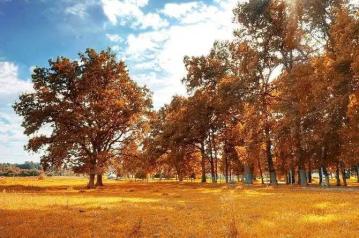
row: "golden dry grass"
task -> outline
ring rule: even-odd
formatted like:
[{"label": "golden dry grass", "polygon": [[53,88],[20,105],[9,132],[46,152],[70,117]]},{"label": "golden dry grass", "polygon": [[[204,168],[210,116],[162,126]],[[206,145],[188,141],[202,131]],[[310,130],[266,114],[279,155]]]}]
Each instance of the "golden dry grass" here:
[{"label": "golden dry grass", "polygon": [[359,237],[359,192],[356,188],[342,189],[324,189],[312,187],[304,188],[293,186],[264,187],[260,186],[245,187],[191,183],[161,182],[154,183],[106,181],[106,185],[103,189],[89,190],[81,190],[87,180],[79,178],[48,178],[41,180],[29,178],[0,179],[0,237],[116,237],[294,237]]}]

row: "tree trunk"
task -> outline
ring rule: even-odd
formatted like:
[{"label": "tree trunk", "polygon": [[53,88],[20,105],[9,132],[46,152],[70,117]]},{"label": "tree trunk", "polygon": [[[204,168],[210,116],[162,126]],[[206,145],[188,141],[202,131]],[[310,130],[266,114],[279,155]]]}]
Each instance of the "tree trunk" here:
[{"label": "tree trunk", "polygon": [[180,174],[179,172],[178,177],[179,182],[182,182],[183,180],[183,176],[181,172]]},{"label": "tree trunk", "polygon": [[229,181],[229,177],[228,162],[228,157],[226,154],[224,158],[224,162],[225,172],[224,170],[225,178],[225,182],[228,183]]},{"label": "tree trunk", "polygon": [[307,178],[305,169],[301,168],[299,168],[298,173],[299,176],[298,177],[299,181],[298,181],[301,186],[306,186],[307,184]]},{"label": "tree trunk", "polygon": [[319,178],[319,185],[322,185],[323,181],[323,173],[322,168],[321,166],[318,170]]},{"label": "tree trunk", "polygon": [[359,184],[359,165],[357,165],[356,168],[357,181]]},{"label": "tree trunk", "polygon": [[206,166],[205,161],[206,157],[205,152],[204,143],[201,143],[201,173],[202,171],[201,181],[202,183],[206,183]]},{"label": "tree trunk", "polygon": [[335,173],[336,181],[336,186],[340,186],[341,185],[340,178],[339,164],[337,162],[336,167],[336,175]]},{"label": "tree trunk", "polygon": [[326,168],[324,167],[326,166],[321,166],[320,172],[321,180],[320,185],[324,187],[329,186],[329,175]]},{"label": "tree trunk", "polygon": [[298,184],[302,185],[300,186],[305,186],[307,185],[307,181],[304,163],[304,158],[303,151],[301,143],[301,128],[300,121],[301,120],[297,119],[295,127],[295,136],[296,156],[298,160]]},{"label": "tree trunk", "polygon": [[96,186],[104,186],[103,183],[103,178],[102,174],[97,174]]},{"label": "tree trunk", "polygon": [[270,179],[270,184],[272,185],[276,185],[277,183],[276,173],[273,162],[272,154],[271,149],[272,145],[270,137],[270,132],[269,125],[266,125],[265,131],[266,137],[266,154],[268,166],[268,168]]},{"label": "tree trunk", "polygon": [[212,138],[210,133],[208,140],[209,144],[209,151],[210,159],[211,173],[211,177],[212,183],[216,183],[217,181],[216,182],[215,170],[215,166],[213,152]]},{"label": "tree trunk", "polygon": [[89,177],[89,181],[87,187],[88,189],[92,189],[95,188],[95,174],[90,174]]},{"label": "tree trunk", "polygon": [[264,181],[263,174],[260,161],[259,157],[257,157],[258,166],[260,174],[261,180],[261,184],[264,184]]},{"label": "tree trunk", "polygon": [[308,179],[308,183],[312,183],[312,172],[310,169],[308,172],[308,178],[307,176]]},{"label": "tree trunk", "polygon": [[342,178],[344,187],[345,186],[347,186],[346,174],[345,169],[345,165],[343,161],[341,161],[340,163]]},{"label": "tree trunk", "polygon": [[244,165],[244,183],[248,185],[251,184],[253,184],[253,176],[252,171],[249,165]]},{"label": "tree trunk", "polygon": [[308,178],[308,183],[312,183],[312,165],[310,159],[308,162],[308,173],[307,180]]},{"label": "tree trunk", "polygon": [[214,160],[212,156],[211,156],[210,160],[211,172],[211,177],[212,183],[216,183],[215,171]]}]

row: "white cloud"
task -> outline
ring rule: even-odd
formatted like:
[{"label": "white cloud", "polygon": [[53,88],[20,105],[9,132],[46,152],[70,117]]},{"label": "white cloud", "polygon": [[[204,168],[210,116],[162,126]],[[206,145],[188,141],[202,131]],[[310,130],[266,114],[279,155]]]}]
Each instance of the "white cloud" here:
[{"label": "white cloud", "polygon": [[203,3],[199,2],[190,2],[186,3],[169,3],[165,4],[164,8],[160,11],[163,14],[168,17],[179,19],[185,16],[189,13],[190,13],[194,10],[199,8],[204,5]]},{"label": "white cloud", "polygon": [[120,35],[116,34],[106,34],[106,37],[112,42],[118,42],[123,41],[123,40]]},{"label": "white cloud", "polygon": [[23,129],[21,126],[21,118],[16,115],[11,106],[21,93],[31,91],[32,89],[32,84],[28,81],[21,80],[18,75],[18,66],[11,62],[0,62],[0,152],[0,162],[21,162],[25,160],[37,160],[37,158],[31,156],[24,151],[22,147],[26,144],[27,138],[23,133]]},{"label": "white cloud", "polygon": [[13,63],[4,61],[6,62],[0,62],[0,97],[1,103],[4,103],[5,101],[9,102],[10,101],[15,100],[16,96],[23,92],[28,91],[32,89],[32,84],[28,81],[24,81],[19,79],[18,74],[18,66]]},{"label": "white cloud", "polygon": [[78,3],[74,5],[66,8],[65,11],[66,14],[80,16],[78,17],[84,18],[87,14],[86,9],[87,11],[87,6],[85,4],[81,3]]},{"label": "white cloud", "polygon": [[170,101],[171,97],[176,94],[184,95],[186,91],[181,79],[185,76],[185,68],[183,63],[183,59],[185,55],[196,56],[208,54],[215,40],[227,40],[232,38],[234,28],[232,11],[238,1],[234,0],[223,0],[214,5],[208,5],[196,2],[179,4],[167,4],[159,12],[171,18],[176,18],[177,22],[166,28],[159,30],[154,30],[136,34],[132,34],[127,37],[127,45],[126,56],[128,64],[132,66],[130,72],[136,80],[143,84],[147,84],[154,93],[153,98],[155,107],[157,108]]},{"label": "white cloud", "polygon": [[119,24],[123,26],[128,24],[131,28],[138,29],[136,28],[145,29],[151,28],[157,30],[164,27],[168,26],[169,24],[167,20],[161,18],[159,14],[155,13],[151,13],[145,14],[141,9],[148,4],[148,0],[101,0],[102,8],[104,13],[110,22],[114,25]]}]

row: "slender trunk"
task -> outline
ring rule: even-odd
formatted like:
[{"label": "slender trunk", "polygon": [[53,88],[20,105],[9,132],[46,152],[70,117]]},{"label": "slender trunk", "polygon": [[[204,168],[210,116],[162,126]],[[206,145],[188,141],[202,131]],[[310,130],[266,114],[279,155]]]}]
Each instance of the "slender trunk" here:
[{"label": "slender trunk", "polygon": [[327,158],[327,147],[326,145],[322,147],[321,163],[320,172],[321,179],[320,184],[322,186],[328,186],[330,185],[329,180],[329,175],[325,165]]},{"label": "slender trunk", "polygon": [[344,187],[345,186],[347,186],[346,174],[345,169],[345,165],[343,161],[341,161],[340,163],[342,178]]},{"label": "slender trunk", "polygon": [[211,134],[208,139],[209,139],[209,149],[210,159],[211,173],[211,177],[212,183],[216,183],[215,170],[214,160],[213,153],[212,143],[211,138]]},{"label": "slender trunk", "polygon": [[308,174],[307,179],[308,177],[308,183],[312,183],[312,168],[311,163],[309,160],[308,170]]},{"label": "slender trunk", "polygon": [[290,176],[289,178],[290,174],[290,173],[288,169],[285,175],[285,182],[286,184],[290,184]]},{"label": "slender trunk", "polygon": [[212,141],[212,146],[214,153],[215,170],[215,179],[217,182],[218,178],[218,162],[217,149],[216,144],[213,133],[212,131],[212,138],[211,143]]},{"label": "slender trunk", "polygon": [[103,178],[102,174],[97,174],[96,185],[97,186],[104,186],[103,183]]},{"label": "slender trunk", "polygon": [[260,161],[259,157],[257,157],[257,161],[260,174],[261,179],[261,183],[264,184],[264,181],[263,174]]},{"label": "slender trunk", "polygon": [[336,166],[336,175],[335,173],[336,181],[336,186],[340,186],[341,185],[340,178],[339,163],[337,163]]},{"label": "slender trunk", "polygon": [[228,166],[228,157],[229,156],[225,155],[224,159],[224,163],[225,171],[224,169],[225,178],[225,182],[228,183],[229,181]]},{"label": "slender trunk", "polygon": [[322,168],[321,166],[318,170],[319,178],[319,185],[322,185],[323,181],[323,173]]},{"label": "slender trunk", "polygon": [[249,184],[253,184],[253,176],[252,171],[249,165],[245,164],[244,167],[244,183],[248,185]]},{"label": "slender trunk", "polygon": [[305,186],[307,185],[307,181],[304,163],[303,152],[303,150],[301,144],[301,135],[300,122],[299,119],[296,123],[296,135],[295,133],[296,139],[296,156],[298,160],[298,184],[302,185],[300,186]]},{"label": "slender trunk", "polygon": [[202,174],[201,177],[201,181],[202,183],[206,183],[206,166],[205,162],[206,156],[205,151],[204,144],[202,141],[201,146],[201,170]]},{"label": "slender trunk", "polygon": [[307,174],[308,183],[312,183],[312,171],[310,170],[308,170],[308,176]]},{"label": "slender trunk", "polygon": [[356,168],[357,181],[359,184],[359,165],[357,165]]},{"label": "slender trunk", "polygon": [[215,171],[214,160],[212,156],[211,156],[210,160],[211,172],[211,177],[212,183],[216,183]]},{"label": "slender trunk", "polygon": [[270,179],[270,184],[272,185],[276,185],[277,183],[276,173],[273,162],[273,158],[271,150],[272,144],[270,137],[270,129],[267,121],[267,124],[265,128],[266,144],[266,154],[268,166],[268,168]]},{"label": "slender trunk", "polygon": [[295,178],[295,171],[293,167],[291,170],[291,184],[295,184],[296,183]]}]

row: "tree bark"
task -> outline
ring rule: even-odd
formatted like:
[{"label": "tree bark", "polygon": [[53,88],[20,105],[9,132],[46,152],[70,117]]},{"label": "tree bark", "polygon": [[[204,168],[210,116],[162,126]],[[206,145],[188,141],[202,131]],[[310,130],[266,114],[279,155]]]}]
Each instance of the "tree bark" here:
[{"label": "tree bark", "polygon": [[276,185],[277,183],[276,172],[274,167],[273,158],[271,150],[272,145],[270,137],[270,130],[269,125],[266,125],[265,131],[266,139],[266,154],[268,166],[268,169],[270,177],[270,184],[272,185]]},{"label": "tree bark", "polygon": [[337,162],[336,167],[336,176],[335,174],[336,180],[336,186],[340,186],[341,185],[340,178],[339,165]]},{"label": "tree bark", "polygon": [[213,151],[211,139],[211,134],[208,139],[209,141],[209,149],[210,159],[211,173],[211,177],[212,183],[216,183],[217,181],[216,182],[215,171],[215,166],[214,162]]},{"label": "tree bark", "polygon": [[263,174],[260,161],[259,157],[257,157],[258,166],[260,174],[261,180],[261,184],[264,184],[264,181]]},{"label": "tree bark", "polygon": [[325,166],[321,166],[320,171],[321,180],[320,185],[324,187],[329,186],[329,175]]},{"label": "tree bark", "polygon": [[344,187],[345,186],[347,186],[347,182],[345,169],[345,165],[343,161],[341,161],[340,163],[342,178]]},{"label": "tree bark", "polygon": [[357,165],[356,168],[357,181],[359,184],[359,165]]},{"label": "tree bark", "polygon": [[296,141],[295,146],[296,144],[296,156],[298,160],[298,184],[302,185],[300,186],[305,186],[307,185],[307,181],[305,168],[304,164],[303,151],[301,144],[301,128],[300,121],[299,119],[296,123],[296,129],[295,133]]},{"label": "tree bark", "polygon": [[228,157],[226,154],[224,158],[224,162],[225,172],[224,170],[225,178],[225,182],[228,183],[229,181],[229,175],[228,170],[229,172],[228,167]]},{"label": "tree bark", "polygon": [[307,178],[305,169],[301,168],[299,168],[298,173],[299,177],[299,181],[298,181],[301,186],[306,186],[307,184]]},{"label": "tree bark", "polygon": [[245,164],[247,165],[244,165],[244,183],[248,185],[251,184],[253,184],[253,176],[252,171],[249,165]]},{"label": "tree bark", "polygon": [[205,161],[206,157],[205,152],[204,144],[202,141],[201,146],[201,173],[202,171],[201,181],[202,183],[206,183],[206,166]]},{"label": "tree bark", "polygon": [[321,166],[318,170],[319,178],[319,185],[322,185],[323,181],[323,173],[322,168]]},{"label": "tree bark", "polygon": [[96,188],[98,186],[104,186],[103,183],[103,178],[102,174],[97,174],[96,184]]},{"label": "tree bark", "polygon": [[89,181],[87,187],[88,189],[92,189],[95,188],[95,174],[90,174],[89,177]]}]

